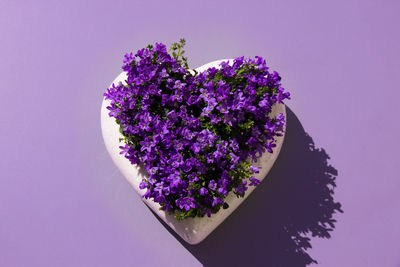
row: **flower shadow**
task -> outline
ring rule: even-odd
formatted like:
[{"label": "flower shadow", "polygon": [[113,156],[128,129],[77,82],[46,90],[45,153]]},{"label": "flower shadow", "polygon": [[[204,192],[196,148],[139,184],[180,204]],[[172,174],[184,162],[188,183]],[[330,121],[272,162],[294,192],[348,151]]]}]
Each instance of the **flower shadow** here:
[{"label": "flower shadow", "polygon": [[205,266],[304,266],[318,262],[307,253],[311,246],[310,237],[330,238],[330,233],[335,227],[336,220],[332,216],[337,212],[343,212],[340,203],[334,201],[335,180],[338,173],[336,169],[328,164],[329,157],[325,150],[316,148],[312,139],[304,130],[299,120],[291,110],[287,107],[287,131],[280,155],[268,175],[253,193],[223,223],[202,242],[196,245],[190,245],[183,240],[160,219],[154,215],[179,241],[189,251]]}]

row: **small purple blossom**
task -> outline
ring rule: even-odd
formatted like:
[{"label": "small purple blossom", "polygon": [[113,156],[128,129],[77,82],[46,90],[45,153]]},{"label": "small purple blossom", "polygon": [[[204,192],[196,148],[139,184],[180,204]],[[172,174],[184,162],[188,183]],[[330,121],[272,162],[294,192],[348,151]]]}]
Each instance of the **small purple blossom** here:
[{"label": "small purple blossom", "polygon": [[206,188],[202,187],[201,189],[200,187],[199,194],[202,196],[207,195],[208,194],[208,190]]},{"label": "small purple blossom", "polygon": [[227,193],[228,193],[226,188],[221,187],[219,188],[218,189],[218,193],[225,195],[227,195]]},{"label": "small purple blossom", "polygon": [[215,191],[217,187],[217,182],[216,184],[215,180],[211,180],[209,183],[208,187],[212,190]]},{"label": "small purple blossom", "polygon": [[251,165],[253,166],[250,166],[250,170],[254,173],[259,173],[259,171],[261,168],[262,167],[255,166]]},{"label": "small purple blossom", "polygon": [[192,208],[195,208],[196,206],[194,202],[194,201],[193,197],[189,197],[187,198],[181,198],[176,200],[176,203],[180,209],[183,209],[187,211]]},{"label": "small purple blossom", "polygon": [[258,186],[260,182],[260,180],[254,177],[250,177],[249,180],[250,180],[250,184],[248,185],[253,186]]},{"label": "small purple blossom", "polygon": [[150,187],[148,183],[149,182],[147,182],[144,180],[142,180],[139,185],[139,188],[142,189],[149,188]]},{"label": "small purple blossom", "polygon": [[224,200],[223,202],[222,198],[218,197],[215,197],[212,202],[212,207],[222,205],[224,204]]},{"label": "small purple blossom", "polygon": [[243,181],[243,182],[239,184],[239,186],[235,188],[236,193],[239,195],[244,195],[244,193],[247,189],[248,187],[246,186],[247,182],[248,181]]}]

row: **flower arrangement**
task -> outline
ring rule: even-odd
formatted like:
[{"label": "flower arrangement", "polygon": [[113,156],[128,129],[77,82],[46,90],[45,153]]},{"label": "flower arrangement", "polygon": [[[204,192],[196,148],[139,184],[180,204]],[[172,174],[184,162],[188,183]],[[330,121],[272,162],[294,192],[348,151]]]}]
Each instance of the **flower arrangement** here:
[{"label": "flower arrangement", "polygon": [[247,59],[240,57],[231,62],[222,62],[219,69],[211,68],[199,73],[188,68],[187,58],[183,56],[185,40],[181,39],[178,43],[174,43],[168,51],[164,44],[158,43],[125,55],[122,68],[127,74],[126,84],[113,84],[103,96],[111,102],[107,107],[110,116],[115,118],[123,137],[119,140],[125,144],[120,146],[121,152],[131,163],[143,165],[148,175],[140,183],[140,189],[147,189],[143,196],[159,203],[161,208],[181,220],[188,217],[208,216],[230,206],[224,200],[231,191],[238,197],[243,197],[249,186],[256,186],[261,182],[253,176],[261,169],[253,164],[266,151],[272,153],[275,146],[275,136],[282,136],[284,129],[285,119],[282,113],[274,117],[269,116],[272,106],[290,98],[290,94],[282,88],[279,75],[276,71],[270,72],[263,58]]}]

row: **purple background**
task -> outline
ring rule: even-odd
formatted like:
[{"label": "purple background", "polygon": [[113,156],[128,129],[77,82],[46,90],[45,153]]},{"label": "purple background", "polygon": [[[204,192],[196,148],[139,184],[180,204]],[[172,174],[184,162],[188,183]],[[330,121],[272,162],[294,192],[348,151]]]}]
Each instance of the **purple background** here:
[{"label": "purple background", "polygon": [[[1,0],[0,5],[0,79],[1,83],[0,142],[0,266],[205,266],[240,265],[249,260],[255,266],[304,266],[314,258],[321,266],[400,266],[400,230],[399,197],[400,181],[395,164],[398,160],[399,112],[400,57],[399,52],[400,32],[399,1],[312,0],[302,1],[125,1],[41,1]],[[132,190],[113,164],[104,147],[100,127],[100,109],[103,92],[119,73],[123,54],[157,41],[169,44],[185,36],[190,67],[195,67],[217,59],[257,55],[265,57],[269,65],[281,73],[284,87],[292,92],[288,122],[288,136],[281,155],[268,178],[238,210],[199,246],[186,245],[165,229]],[[310,150],[307,145],[312,142],[306,134],[312,137],[316,147],[325,150]],[[335,228],[328,237],[329,222]],[[338,172],[334,187],[335,168]]]}]

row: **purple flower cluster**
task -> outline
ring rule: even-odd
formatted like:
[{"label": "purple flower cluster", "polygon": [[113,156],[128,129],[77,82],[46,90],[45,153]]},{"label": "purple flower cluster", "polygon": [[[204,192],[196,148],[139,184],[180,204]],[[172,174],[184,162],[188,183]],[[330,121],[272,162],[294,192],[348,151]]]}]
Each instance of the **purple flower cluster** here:
[{"label": "purple flower cluster", "polygon": [[274,137],[282,135],[285,122],[283,113],[271,118],[269,114],[273,105],[289,98],[289,93],[284,91],[280,83],[280,77],[277,72],[269,72],[264,59],[258,56],[254,59],[236,58],[230,66],[227,61],[220,64],[220,69],[210,68],[200,73],[190,71],[181,51],[184,43],[174,44],[172,56],[164,44],[156,43],[138,51],[125,55],[123,69],[127,74],[126,84],[112,85],[104,95],[110,101],[109,116],[114,117],[119,125],[125,144],[121,147],[121,153],[133,164],[142,164],[149,175],[140,184],[140,189],[147,189],[143,197],[152,199],[161,205],[162,209],[174,214],[179,219],[205,215],[209,216],[228,206],[224,200],[230,191],[239,196],[244,196],[248,186],[256,186],[261,182],[253,176],[260,168],[252,165],[266,150],[272,154],[274,146]]}]

